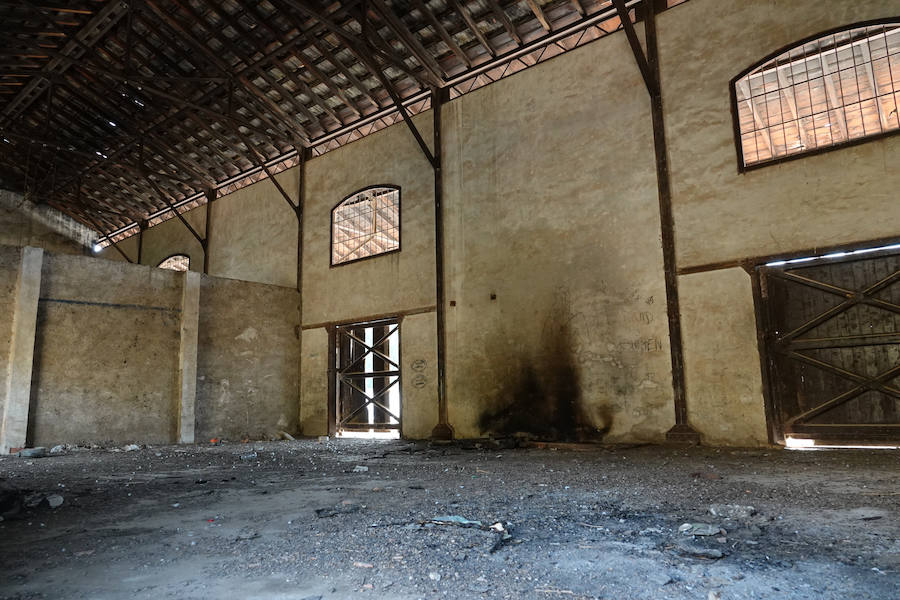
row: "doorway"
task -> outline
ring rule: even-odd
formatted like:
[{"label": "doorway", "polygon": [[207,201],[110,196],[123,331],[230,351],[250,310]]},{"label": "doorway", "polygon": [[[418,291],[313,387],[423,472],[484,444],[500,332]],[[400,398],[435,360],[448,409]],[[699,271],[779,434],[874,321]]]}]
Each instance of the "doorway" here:
[{"label": "doorway", "polygon": [[402,425],[401,412],[400,321],[396,317],[372,321],[340,325],[332,328],[333,348],[332,360],[334,377],[332,401],[334,418],[333,432],[340,437],[399,438]]},{"label": "doorway", "polygon": [[759,267],[760,329],[763,339],[764,364],[768,381],[768,397],[770,424],[775,439],[790,445],[792,440],[808,441],[817,445],[870,445],[900,441],[900,247],[893,247],[837,253],[821,257],[783,261]]}]

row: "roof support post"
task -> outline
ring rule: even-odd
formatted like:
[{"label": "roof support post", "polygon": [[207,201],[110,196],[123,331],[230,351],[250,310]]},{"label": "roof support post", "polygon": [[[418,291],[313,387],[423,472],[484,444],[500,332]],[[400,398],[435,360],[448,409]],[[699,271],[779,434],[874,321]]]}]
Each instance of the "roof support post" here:
[{"label": "roof support post", "polygon": [[203,269],[203,274],[209,274],[210,258],[210,237],[212,213],[211,208],[213,203],[216,199],[216,190],[213,188],[209,188],[205,189],[206,201],[205,235],[201,243],[204,254]]},{"label": "roof support post", "polygon": [[444,277],[444,240],[442,150],[441,132],[442,126],[442,105],[449,100],[449,92],[446,88],[432,91],[433,137],[434,154],[432,162],[434,173],[435,231],[435,270],[436,292],[437,350],[438,423],[432,431],[432,439],[451,440],[454,436],[454,430],[449,421],[449,414],[446,393],[446,315]]},{"label": "roof support post", "polygon": [[[297,259],[297,288],[298,292],[302,292],[302,271],[303,249],[303,215],[305,195],[306,164],[311,156],[311,149],[299,145],[295,146],[298,156],[298,181],[297,204],[295,211],[297,216],[298,224]],[[301,296],[301,320],[302,318],[302,294]]]},{"label": "roof support post", "polygon": [[144,233],[148,227],[148,224],[146,220],[142,220],[139,224],[138,243],[138,251],[136,264],[142,264],[143,250],[143,243]]},{"label": "roof support post", "polygon": [[671,188],[665,132],[656,23],[656,9],[654,0],[643,0],[646,52],[641,47],[623,0],[613,0],[650,95],[650,103],[654,142],[664,273],[665,281],[675,415],[675,424],[666,434],[666,439],[671,442],[694,444],[700,443],[700,435],[688,422],[688,418],[678,282],[674,224]]}]

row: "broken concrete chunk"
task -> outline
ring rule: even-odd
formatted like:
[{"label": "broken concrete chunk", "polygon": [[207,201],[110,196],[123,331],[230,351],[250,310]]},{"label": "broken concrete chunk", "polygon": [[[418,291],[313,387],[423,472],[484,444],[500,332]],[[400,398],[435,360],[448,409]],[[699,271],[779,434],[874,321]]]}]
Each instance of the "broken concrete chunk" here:
[{"label": "broken concrete chunk", "polygon": [[723,531],[719,526],[703,523],[683,523],[677,530],[685,535],[704,536],[713,536],[718,535]]},{"label": "broken concrete chunk", "polygon": [[61,495],[57,494],[48,494],[45,498],[51,509],[57,508],[63,504],[64,499]]},{"label": "broken concrete chunk", "polygon": [[370,470],[367,466],[362,466],[358,465],[353,468],[352,472],[356,473],[367,472]]},{"label": "broken concrete chunk", "polygon": [[128,452],[140,450],[141,448],[139,445],[135,444],[130,444],[123,447],[122,450]]},{"label": "broken concrete chunk", "polygon": [[725,504],[711,504],[708,511],[711,515],[727,519],[747,519],[753,516],[757,512],[755,507],[747,505]]},{"label": "broken concrete chunk", "polygon": [[481,528],[483,524],[479,521],[473,521],[457,515],[449,515],[447,516],[441,516],[435,517],[429,522],[440,525],[457,525],[465,527],[472,527]]},{"label": "broken concrete chunk", "polygon": [[56,455],[64,453],[66,450],[66,446],[64,445],[56,445],[50,449],[50,454],[52,455]]},{"label": "broken concrete chunk", "polygon": [[34,448],[27,448],[20,450],[17,454],[18,457],[27,458],[39,458],[44,457],[48,455],[47,448],[45,447],[36,447]]},{"label": "broken concrete chunk", "polygon": [[721,550],[708,548],[689,544],[682,544],[678,546],[678,551],[681,555],[714,560],[723,558],[725,555]]}]

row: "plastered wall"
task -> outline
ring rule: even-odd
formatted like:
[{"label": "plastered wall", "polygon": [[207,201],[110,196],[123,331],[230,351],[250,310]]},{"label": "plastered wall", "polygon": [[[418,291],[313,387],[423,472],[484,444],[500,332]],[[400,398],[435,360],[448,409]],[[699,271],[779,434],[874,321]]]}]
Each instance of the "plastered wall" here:
[{"label": "plastered wall", "polygon": [[230,439],[260,439],[281,431],[296,432],[298,415],[298,371],[299,295],[294,288],[286,288],[213,277],[203,277],[201,281],[198,351],[197,436],[201,440],[219,437]]},{"label": "plastered wall", "polygon": [[524,432],[567,439],[660,440],[673,421],[663,278],[649,101],[624,36],[612,36],[451,102],[445,111],[447,228],[448,298],[456,303],[448,309],[448,387],[451,422],[460,436]]},{"label": "plastered wall", "polygon": [[688,407],[692,425],[698,430],[704,443],[715,445],[757,446],[768,443],[760,366],[757,352],[757,333],[750,275],[740,267],[688,275],[680,278],[683,335]]},{"label": "plastered wall", "polygon": [[[41,292],[33,297],[37,321],[32,328],[34,339],[30,393],[27,388],[20,408],[27,417],[27,442],[34,445],[89,442],[171,443],[182,438],[179,414],[196,420],[197,439],[216,437],[238,439],[248,434],[255,439],[298,430],[299,295],[296,289],[204,276],[199,279],[198,309],[185,311],[187,274],[85,257],[44,253],[35,265]],[[0,246],[0,327],[12,330],[12,319],[29,312],[15,296],[17,278],[21,280],[23,248]],[[180,373],[196,372],[197,386],[181,386]],[[8,389],[0,396],[0,415],[8,415]],[[9,340],[0,337],[0,356],[9,355]],[[185,344],[182,336],[200,331],[196,343]]]},{"label": "plastered wall", "polygon": [[659,16],[660,53],[677,238],[678,264],[680,268],[830,246],[897,235],[900,210],[897,161],[900,154],[900,137],[893,137],[739,174],[737,164],[728,84],[739,72],[778,50],[817,33],[858,22],[887,17],[900,17],[897,0],[869,0],[849,3],[839,0],[739,0],[731,2],[693,0]]},{"label": "plastered wall", "polygon": [[[853,243],[865,246],[867,241],[899,235],[900,207],[898,200],[900,137],[888,138],[742,173],[738,172],[728,83],[741,71],[779,49],[820,32],[863,21],[900,15],[898,3],[888,0],[871,0],[866,2],[746,0],[715,4],[715,19],[709,19],[712,0],[693,0],[659,16],[660,51],[679,269],[690,268]],[[768,443],[750,278],[740,269],[680,276],[690,423],[700,431],[706,444],[757,445]],[[697,23],[705,23],[699,36]]]},{"label": "plastered wall", "polygon": [[111,440],[115,442],[136,440],[151,443],[170,442],[175,426],[173,399],[176,395],[176,378],[179,342],[180,298],[179,274],[169,271],[59,255],[46,255],[43,267],[34,354],[30,438],[37,445]]},{"label": "plastered wall", "polygon": [[[444,109],[444,196],[446,215],[447,367],[450,419],[460,437],[536,429],[538,434],[617,441],[659,441],[674,421],[652,135],[647,94],[624,35],[615,34],[450,102]],[[728,83],[737,73],[774,51],[825,29],[898,14],[896,1],[691,0],[658,16],[661,70],[672,187],[678,268],[684,269],[894,236],[900,215],[898,162],[899,136],[747,172],[738,173]],[[300,423],[304,434],[327,432],[327,324],[432,307],[435,301],[432,172],[405,126],[400,124],[308,161],[305,202]],[[767,444],[750,278],[740,269],[680,276],[690,422],[708,443],[751,445]],[[296,222],[271,182],[264,181],[213,203],[210,273],[281,285],[296,284]],[[382,182],[402,187],[402,251],[343,267],[329,268],[329,212],[346,194]],[[412,388],[404,372],[405,435],[427,435],[436,418],[436,392],[430,375],[422,388]],[[435,355],[434,312],[404,320],[401,356]],[[145,257],[183,252],[190,234],[174,221],[171,238],[145,232]],[[431,144],[431,112],[414,118],[425,139]],[[296,190],[296,169],[279,176],[288,191]]]},{"label": "plastered wall", "polygon": [[83,246],[37,222],[22,212],[5,207],[0,205],[0,245],[15,246],[26,246],[39,247],[55,253],[84,254],[86,250]]},{"label": "plastered wall", "polygon": [[[433,171],[406,127],[391,127],[308,162],[303,249],[303,357],[301,367],[301,428],[305,435],[327,434],[328,382],[328,335],[324,325],[336,322],[361,322],[373,316],[425,311],[402,319],[400,334],[403,434],[408,437],[427,437],[436,422],[436,325],[435,316]],[[400,186],[401,218],[401,252],[335,267],[330,267],[330,211],[347,196],[365,187],[380,184]],[[414,117],[414,121],[428,143],[432,143],[431,111]],[[418,372],[406,367],[417,360]]]}]

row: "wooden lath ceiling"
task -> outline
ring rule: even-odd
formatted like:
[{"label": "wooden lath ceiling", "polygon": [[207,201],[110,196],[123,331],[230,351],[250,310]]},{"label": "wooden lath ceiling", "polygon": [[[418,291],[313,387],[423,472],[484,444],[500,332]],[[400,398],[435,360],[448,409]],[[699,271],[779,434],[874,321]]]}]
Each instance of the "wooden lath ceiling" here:
[{"label": "wooden lath ceiling", "polygon": [[[260,178],[262,161],[282,171],[304,147],[322,153],[398,121],[395,101],[407,102],[410,114],[428,109],[430,89],[449,88],[453,98],[618,29],[621,25],[609,0],[240,0],[0,0],[0,187],[26,192],[32,199],[52,205],[103,234],[119,232],[149,218],[151,223],[170,217],[172,205],[185,210],[204,201],[203,191],[214,188],[221,195]],[[668,0],[663,8],[685,0]]]}]

